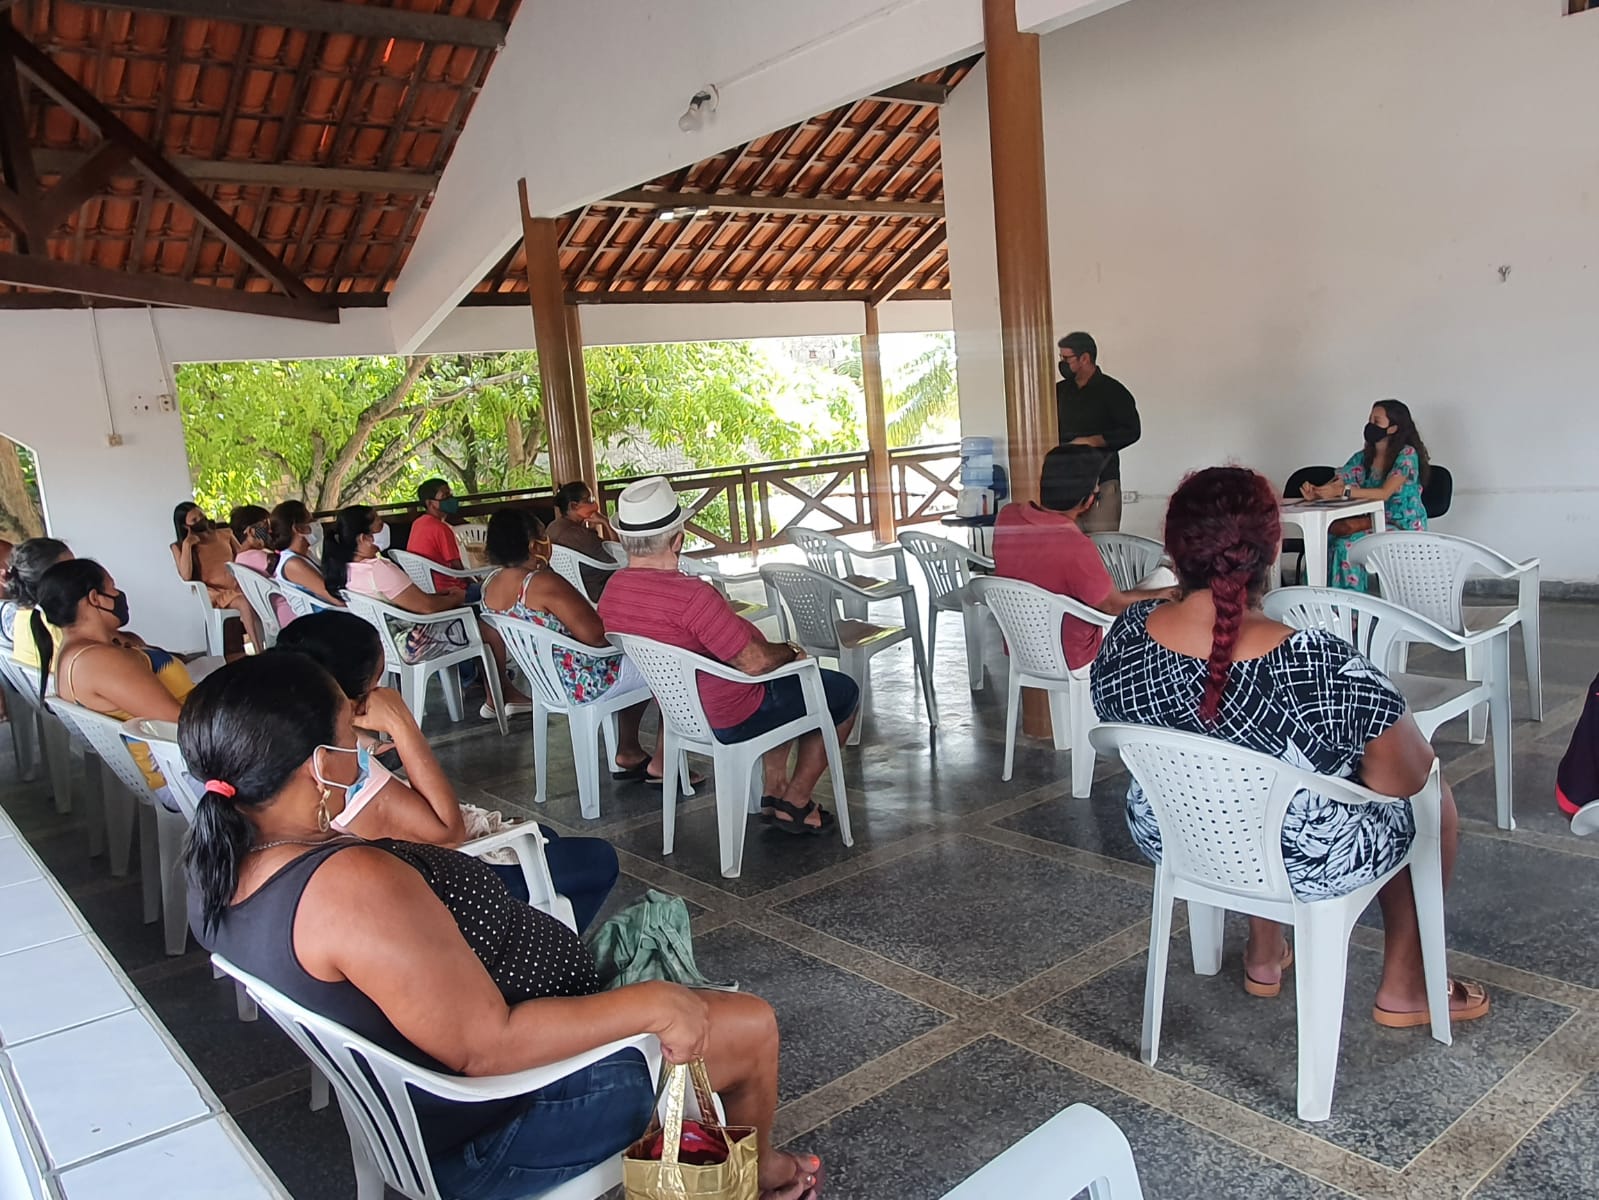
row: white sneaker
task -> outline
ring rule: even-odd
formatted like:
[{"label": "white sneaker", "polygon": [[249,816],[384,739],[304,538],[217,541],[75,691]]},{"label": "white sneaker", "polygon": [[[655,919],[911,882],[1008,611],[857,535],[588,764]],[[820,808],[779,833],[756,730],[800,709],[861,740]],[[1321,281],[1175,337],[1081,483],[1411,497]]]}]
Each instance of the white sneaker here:
[{"label": "white sneaker", "polygon": [[[533,706],[529,703],[505,703],[504,710],[507,718],[530,714],[533,710]],[[495,709],[485,702],[479,709],[480,717],[485,720],[496,720],[496,715]]]}]

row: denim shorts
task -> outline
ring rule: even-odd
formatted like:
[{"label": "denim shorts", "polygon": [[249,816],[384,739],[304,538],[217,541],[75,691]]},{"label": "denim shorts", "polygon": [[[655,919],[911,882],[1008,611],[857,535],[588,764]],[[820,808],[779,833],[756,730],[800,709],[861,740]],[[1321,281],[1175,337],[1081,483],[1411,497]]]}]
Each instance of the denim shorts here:
[{"label": "denim shorts", "polygon": [[[713,730],[717,740],[724,744],[734,744],[752,739],[799,718],[805,714],[805,701],[799,677],[790,675],[764,685],[765,691],[760,705],[751,715],[735,726]],[[827,704],[835,726],[847,719],[855,711],[859,698],[859,689],[850,677],[838,671],[822,668],[820,672]]]},{"label": "denim shorts", "polygon": [[505,1122],[472,1138],[451,1151],[432,1157],[431,1166],[441,1194],[451,1200],[508,1200],[541,1194],[577,1177],[619,1153],[644,1133],[654,1108],[655,1092],[643,1055],[630,1047],[523,1098],[521,1108]]}]

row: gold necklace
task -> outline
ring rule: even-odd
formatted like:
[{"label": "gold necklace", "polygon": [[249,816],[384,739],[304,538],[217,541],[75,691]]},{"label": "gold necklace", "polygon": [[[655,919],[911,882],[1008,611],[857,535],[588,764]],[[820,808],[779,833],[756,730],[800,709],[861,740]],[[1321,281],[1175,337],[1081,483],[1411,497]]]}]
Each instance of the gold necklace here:
[{"label": "gold necklace", "polygon": [[280,839],[250,847],[247,853],[252,854],[287,845],[313,846],[319,846],[342,840],[358,841],[363,840],[352,834],[341,834],[314,840],[293,838]]}]

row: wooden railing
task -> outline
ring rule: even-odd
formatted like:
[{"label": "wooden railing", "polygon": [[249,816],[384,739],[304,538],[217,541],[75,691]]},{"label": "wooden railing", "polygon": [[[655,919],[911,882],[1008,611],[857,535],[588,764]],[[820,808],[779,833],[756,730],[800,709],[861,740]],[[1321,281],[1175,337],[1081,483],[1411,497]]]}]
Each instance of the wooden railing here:
[{"label": "wooden railing", "polygon": [[[867,480],[867,454],[863,451],[723,467],[664,473],[686,509],[690,551],[699,555],[746,554],[787,542],[787,529],[804,525],[841,536],[869,531],[872,526]],[[935,521],[955,508],[959,474],[958,444],[942,444],[894,449],[890,453],[891,498],[895,528]],[[504,507],[530,507],[548,519],[552,503],[548,488],[460,495],[462,516],[484,516]],[[644,476],[600,480],[598,497],[605,509],[614,512],[616,498],[627,485]],[[406,525],[421,512],[421,504],[412,502],[376,506],[392,524]]]}]

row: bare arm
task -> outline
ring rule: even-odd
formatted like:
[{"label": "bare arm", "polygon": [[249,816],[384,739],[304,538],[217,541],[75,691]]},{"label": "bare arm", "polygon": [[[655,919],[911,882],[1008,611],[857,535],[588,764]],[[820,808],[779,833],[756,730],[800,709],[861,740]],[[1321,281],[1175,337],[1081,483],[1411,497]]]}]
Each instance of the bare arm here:
[{"label": "bare arm", "polygon": [[422,591],[413,584],[408,584],[404,590],[386,602],[406,611],[425,615],[443,612],[462,607],[463,603],[462,594],[448,591],[437,594],[430,594]]},{"label": "bare arm", "polygon": [[181,713],[181,705],[153,673],[148,658],[141,651],[112,646],[87,646],[70,659],[77,669],[68,672],[73,694],[68,696],[61,680],[57,680],[65,698],[96,711],[120,711],[144,719],[177,721]]},{"label": "bare arm", "polygon": [[1435,758],[1434,750],[1422,735],[1412,716],[1407,712],[1399,721],[1367,744],[1359,772],[1360,781],[1368,788],[1386,796],[1409,797],[1420,791],[1425,784]]},{"label": "bare arm", "polygon": [[195,567],[193,553],[197,540],[193,534],[188,534],[181,543],[175,543],[170,546],[179,575],[183,580],[192,582],[195,578]]},{"label": "bare arm", "polygon": [[538,571],[530,577],[525,593],[529,601],[557,617],[566,627],[574,639],[594,647],[608,647],[604,625],[593,605],[566,580],[552,571]]},{"label": "bare arm", "polygon": [[408,779],[391,779],[350,823],[351,830],[366,838],[387,837],[453,847],[465,840],[465,823],[456,793],[403,700],[393,689],[379,687],[370,692],[354,722],[360,728],[390,736]]},{"label": "bare arm", "polygon": [[[416,871],[379,849],[356,847],[335,855],[313,875],[298,909],[293,932],[295,953],[311,975],[329,982],[348,980],[369,997],[408,1040],[447,1067],[469,1076],[497,1075],[549,1064],[638,1033],[656,1033],[671,1061],[682,1061],[703,1051],[709,1028],[708,1007],[696,994],[672,984],[646,983],[582,997],[535,999],[509,1007],[485,968],[463,939],[453,918]],[[428,987],[417,987],[418,970],[425,971]]]},{"label": "bare arm", "polygon": [[789,643],[770,643],[757,630],[744,648],[726,662],[730,666],[749,675],[762,675],[798,659],[804,655]]},{"label": "bare arm", "polygon": [[344,607],[343,601],[333,595],[328,589],[322,576],[316,571],[302,558],[296,557],[291,559],[283,566],[283,575],[291,583],[306,590],[339,607]]}]

